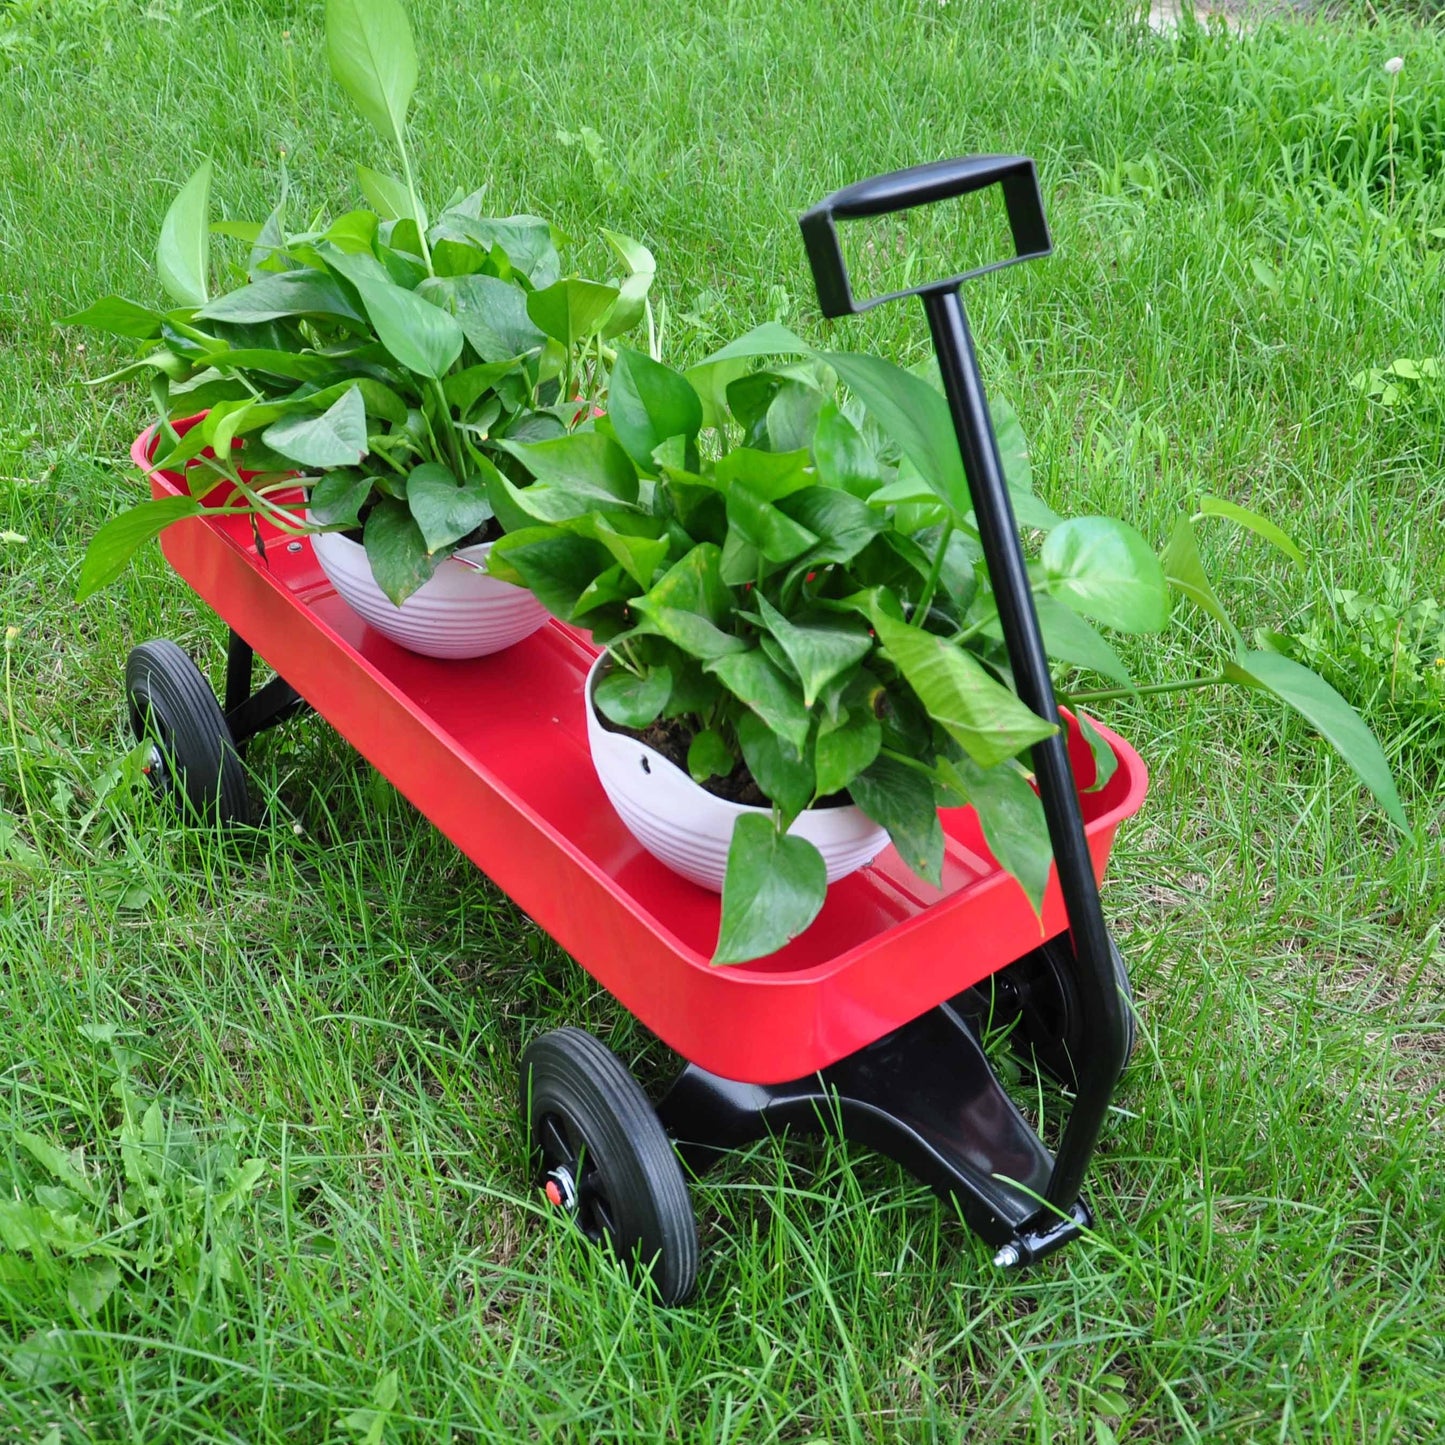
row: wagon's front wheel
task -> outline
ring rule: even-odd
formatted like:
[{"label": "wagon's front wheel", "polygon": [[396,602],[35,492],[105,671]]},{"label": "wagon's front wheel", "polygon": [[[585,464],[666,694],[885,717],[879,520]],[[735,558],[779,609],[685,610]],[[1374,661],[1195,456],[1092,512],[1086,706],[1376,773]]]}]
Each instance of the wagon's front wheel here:
[{"label": "wagon's front wheel", "polygon": [[648,1272],[662,1302],[675,1305],[688,1299],[695,1285],[698,1261],[696,1224],[678,1158],[649,1100],[621,1061],[592,1035],[575,1028],[561,1028],[542,1035],[527,1048],[522,1061],[522,1108],[537,1179],[551,1205],[566,1212],[588,1239],[609,1248],[635,1272]]},{"label": "wagon's front wheel", "polygon": [[158,796],[181,805],[188,814],[225,824],[246,822],[250,812],[244,772],[229,726],[206,679],[185,652],[170,640],[151,640],[134,648],[127,659],[125,681],[130,721],[137,740],[150,745],[145,771]]},{"label": "wagon's front wheel", "polygon": [[[984,1028],[1008,1030],[1014,1052],[1069,1089],[1078,1089],[1081,1069],[1092,1045],[1085,1023],[1084,987],[1069,937],[1064,934],[1021,958],[969,990],[961,1002],[965,1013]],[[1137,1039],[1137,1022],[1132,987],[1121,955],[1111,939],[1110,947],[1125,1029],[1125,1060],[1133,1053]]]}]

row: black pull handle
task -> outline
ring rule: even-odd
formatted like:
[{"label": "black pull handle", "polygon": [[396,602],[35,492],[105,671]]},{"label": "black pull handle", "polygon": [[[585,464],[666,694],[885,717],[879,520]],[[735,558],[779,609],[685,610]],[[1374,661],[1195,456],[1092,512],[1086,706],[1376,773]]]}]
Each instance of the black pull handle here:
[{"label": "black pull handle", "polygon": [[[903,296],[957,288],[965,280],[1000,267],[1050,254],[1051,244],[1035,165],[1029,157],[988,155],[947,159],[877,176],[833,192],[799,220],[824,315],[830,318],[854,314]],[[862,301],[853,296],[835,222],[891,214],[985,189],[995,184],[1001,184],[1016,254],[978,269]]]},{"label": "black pull handle", "polygon": [[[1035,167],[1026,156],[981,156],[939,162],[872,178],[834,193],[800,219],[823,315],[833,317],[856,313],[887,300],[920,293],[931,330],[1018,693],[1022,700],[1049,723],[1060,722],[1050,671],[994,429],[959,289],[968,277],[1048,253],[1051,248]],[[1041,1218],[1052,1229],[1053,1209],[1072,1210],[1126,1057],[1127,1041],[1110,943],[1063,730],[1033,747],[1032,756],[1081,978],[1090,1052],[1081,1062],[1079,1086],[1055,1159]],[[856,303],[852,296],[834,220],[882,215],[977,190],[995,183],[1002,183],[1017,255],[978,270]]]}]

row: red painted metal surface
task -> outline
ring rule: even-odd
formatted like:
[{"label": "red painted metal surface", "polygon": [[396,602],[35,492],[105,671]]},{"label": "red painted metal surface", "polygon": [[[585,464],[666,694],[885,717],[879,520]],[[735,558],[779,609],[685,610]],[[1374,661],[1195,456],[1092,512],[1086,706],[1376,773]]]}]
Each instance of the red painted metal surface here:
[{"label": "red painted metal surface", "polygon": [[[989,854],[972,809],[943,810],[946,856],[941,890],[921,883],[889,849],[868,868],[831,886],[821,915],[803,935],[765,961],[719,969],[708,964],[719,926],[719,898],[670,872],[633,841],[601,791],[587,749],[582,686],[595,651],[584,638],[555,622],[507,651],[472,661],[437,661],[409,653],[372,631],[334,595],[309,547],[264,526],[265,558],[256,551],[248,518],[181,521],[164,532],[161,545],[172,566],[221,617],[464,853],[645,1025],[686,1058],[724,1077],[755,1083],[781,1082],[811,1073],[853,1052],[1019,957],[1067,926],[1056,879],[1046,893],[1042,930],[1022,891]],[[1102,727],[1120,762],[1107,786],[1081,798],[1094,867],[1101,878],[1117,825],[1142,805],[1147,779],[1141,758],[1126,742]],[[186,488],[183,476],[151,471],[154,430],[139,437],[131,454],[159,497]],[[1069,741],[1075,774],[1087,787],[1095,772],[1090,750],[1075,730]]]}]

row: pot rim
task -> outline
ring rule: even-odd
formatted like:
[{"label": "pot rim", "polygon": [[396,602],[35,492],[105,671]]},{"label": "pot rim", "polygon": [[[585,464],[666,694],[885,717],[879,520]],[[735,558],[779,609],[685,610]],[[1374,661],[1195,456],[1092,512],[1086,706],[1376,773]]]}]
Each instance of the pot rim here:
[{"label": "pot rim", "polygon": [[[487,541],[458,548],[443,559],[443,564],[447,561],[456,560],[477,570],[475,563],[485,561],[497,539]],[[319,538],[325,537],[329,545],[333,543],[364,552],[364,543],[355,541],[339,530],[308,533],[313,543]],[[307,522],[312,521],[309,507],[306,513]]]},{"label": "pot rim", "polygon": [[[648,756],[679,777],[693,790],[707,800],[709,805],[729,810],[735,815],[756,814],[771,816],[773,807],[737,803],[713,793],[694,780],[687,771],[640,739],[615,729],[598,710],[593,699],[593,693],[603,665],[611,659],[610,651],[604,646],[590,666],[585,681],[585,695],[589,718],[601,731],[643,750]],[[803,810],[797,817],[839,817],[851,811],[863,817],[867,817],[851,798],[847,802],[826,807],[815,804]]]}]

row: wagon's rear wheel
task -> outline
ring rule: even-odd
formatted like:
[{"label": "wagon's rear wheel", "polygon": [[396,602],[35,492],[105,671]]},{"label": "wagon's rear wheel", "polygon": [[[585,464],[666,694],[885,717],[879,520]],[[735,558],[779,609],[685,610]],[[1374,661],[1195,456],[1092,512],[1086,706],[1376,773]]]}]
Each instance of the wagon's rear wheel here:
[{"label": "wagon's rear wheel", "polygon": [[169,640],[151,640],[133,648],[126,663],[125,682],[131,725],[138,740],[151,746],[145,770],[156,793],[194,817],[228,824],[246,822],[250,812],[244,771],[229,728],[215,696],[201,672],[181,648]]},{"label": "wagon's rear wheel", "polygon": [[[966,1012],[988,1030],[1008,1029],[1010,1045],[1024,1060],[1072,1090],[1078,1088],[1079,1072],[1091,1046],[1085,1025],[1084,1003],[1077,963],[1069,936],[1064,934],[1021,958],[969,990],[962,1003]],[[1136,1046],[1137,1028],[1132,989],[1122,957],[1111,941],[1115,979],[1124,1013],[1127,1060]]]},{"label": "wagon's rear wheel", "polygon": [[566,1027],[542,1035],[527,1048],[522,1061],[522,1106],[537,1178],[551,1204],[567,1212],[587,1238],[608,1248],[637,1273],[648,1272],[664,1304],[686,1301],[695,1286],[698,1261],[696,1225],[680,1164],[649,1100],[620,1060],[588,1032]]}]

